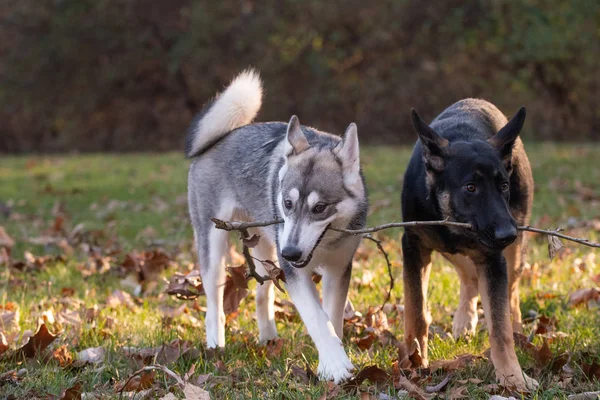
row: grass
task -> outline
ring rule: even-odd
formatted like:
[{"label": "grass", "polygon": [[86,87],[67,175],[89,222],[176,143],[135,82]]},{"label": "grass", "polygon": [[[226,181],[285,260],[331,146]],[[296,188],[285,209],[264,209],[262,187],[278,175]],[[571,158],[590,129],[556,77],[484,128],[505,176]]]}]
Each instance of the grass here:
[{"label": "grass", "polygon": [[[304,366],[304,359],[316,371],[317,354],[301,323],[278,320],[279,333],[285,341],[280,355],[266,356],[256,344],[257,329],[253,316],[253,294],[243,301],[238,315],[227,324],[227,346],[223,353],[212,357],[203,350],[202,298],[189,303],[189,314],[200,320],[200,325],[182,316],[167,324],[158,306],[179,306],[183,302],[165,296],[163,281],[136,300],[135,308],[104,306],[108,297],[116,289],[126,290],[116,270],[127,252],[160,246],[173,256],[173,266],[162,275],[167,277],[176,270],[186,271],[194,261],[191,229],[188,223],[186,197],[187,163],[180,154],[153,154],[85,155],[6,157],[0,158],[0,201],[12,208],[10,217],[0,217],[0,224],[16,242],[12,250],[12,259],[23,259],[25,251],[37,256],[60,254],[63,250],[52,244],[38,244],[51,230],[57,209],[66,216],[67,232],[82,223],[90,243],[120,249],[110,260],[111,271],[88,275],[84,266],[87,257],[80,247],[62,260],[44,262],[42,267],[19,270],[5,266],[1,269],[0,304],[17,303],[20,311],[19,330],[34,330],[43,310],[59,311],[99,306],[99,317],[76,328],[63,323],[64,332],[47,353],[64,344],[71,353],[95,346],[104,346],[108,352],[104,365],[65,370],[46,356],[18,362],[0,359],[0,372],[24,368],[28,371],[19,382],[0,383],[0,396],[26,398],[56,395],[80,380],[85,392],[93,392],[106,398],[118,398],[113,386],[125,380],[139,366],[122,350],[123,346],[152,347],[177,338],[188,340],[201,352],[195,357],[178,359],[170,368],[183,375],[194,364],[196,373],[230,377],[211,380],[210,391],[213,398],[318,398],[328,391],[327,383],[304,385],[291,371],[290,365]],[[530,265],[521,286],[522,311],[525,317],[533,312],[557,318],[556,330],[568,334],[549,343],[554,354],[569,352],[574,378],[568,383],[545,368],[539,368],[531,357],[519,350],[518,355],[525,370],[531,372],[542,385],[532,397],[540,399],[566,398],[568,394],[599,388],[599,382],[590,382],[581,371],[582,362],[600,361],[599,308],[568,308],[567,295],[577,289],[595,286],[591,278],[599,273],[600,251],[570,244],[571,252],[560,259],[549,261],[544,237],[533,237],[527,257]],[[600,217],[600,170],[600,145],[562,145],[531,143],[526,146],[533,166],[536,186],[532,225],[544,228],[570,225]],[[368,225],[400,220],[400,186],[411,148],[376,147],[362,149],[362,159],[372,207]],[[371,243],[364,243],[356,262],[349,295],[358,311],[366,314],[370,306],[380,305],[389,284],[384,263]],[[436,255],[430,285],[429,306],[438,332],[451,331],[452,315],[458,304],[458,279],[450,266]],[[485,328],[472,341],[455,341],[437,333],[430,343],[430,360],[449,359],[463,353],[483,354],[489,345]],[[362,351],[351,340],[356,334],[345,335],[346,348],[356,368],[376,364],[389,371],[396,356],[395,348],[376,344],[368,351]],[[483,360],[457,371],[448,390],[461,385],[457,380],[477,377],[484,382],[466,384],[469,398],[488,398],[485,386],[494,382],[490,361]],[[389,251],[398,280],[391,301],[402,305],[400,229],[385,232],[385,247]],[[402,335],[402,317],[390,315],[390,329],[399,339]],[[364,382],[360,390],[396,395],[388,384],[377,388]],[[571,232],[598,241],[600,234],[591,228],[578,228]],[[75,291],[68,301],[60,298],[64,287]],[[167,379],[159,375],[154,386],[166,388]],[[373,274],[374,280],[361,284],[364,274]],[[439,382],[444,376],[433,374],[431,384]],[[344,392],[339,398],[360,398]],[[524,325],[527,335],[535,327]]]}]

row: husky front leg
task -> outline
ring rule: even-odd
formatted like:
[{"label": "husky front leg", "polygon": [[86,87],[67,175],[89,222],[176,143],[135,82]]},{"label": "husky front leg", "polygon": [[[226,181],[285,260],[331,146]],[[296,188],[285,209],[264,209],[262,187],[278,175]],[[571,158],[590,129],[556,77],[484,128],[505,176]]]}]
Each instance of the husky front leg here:
[{"label": "husky front leg", "polygon": [[[257,282],[256,289],[256,315],[259,331],[259,342],[265,342],[278,336],[275,322],[274,305],[274,286],[273,282],[269,280],[261,284]],[[251,250],[251,254],[259,260],[276,260],[276,255],[275,248],[267,239],[263,234],[256,247]],[[260,261],[255,261],[256,272],[262,276],[267,275],[265,268]]]},{"label": "husky front leg", "polygon": [[299,313],[318,351],[319,357],[319,364],[317,372],[320,378],[338,383],[351,377],[354,367],[347,356],[342,344],[328,315],[321,306],[314,282],[311,277],[312,271],[307,268],[299,270],[292,267],[283,260],[284,271],[286,275],[288,293]]},{"label": "husky front leg", "polygon": [[427,298],[427,289],[431,265],[431,251],[422,247],[420,239],[406,231],[402,239],[402,244],[404,264],[403,273],[404,285],[405,307],[404,320],[405,318],[405,330],[404,335],[406,344],[411,347],[416,338],[420,348],[422,361],[422,366],[426,367],[428,365],[427,352],[428,328],[431,321],[431,317],[428,311],[426,302]]},{"label": "husky front leg", "polygon": [[515,352],[508,297],[508,278],[506,260],[500,253],[486,256],[484,262],[478,263],[479,287],[485,314],[485,319],[488,327],[491,347],[491,359],[495,369],[497,378],[502,385],[509,387],[514,387],[519,390],[529,390],[537,388],[538,382],[524,374],[520,366]]},{"label": "husky front leg", "polygon": [[339,338],[343,340],[343,318],[347,297],[352,268],[351,260],[345,267],[339,266],[327,266],[324,271],[322,283],[322,289],[323,307],[334,327],[336,333]]},{"label": "husky front leg", "polygon": [[227,232],[207,225],[202,225],[207,228],[203,232],[195,231],[196,240],[198,251],[198,257],[203,287],[206,295],[207,312],[205,317],[206,343],[209,348],[224,347],[225,343],[225,316],[223,306],[223,299],[225,280],[225,267],[224,263],[227,250]]}]

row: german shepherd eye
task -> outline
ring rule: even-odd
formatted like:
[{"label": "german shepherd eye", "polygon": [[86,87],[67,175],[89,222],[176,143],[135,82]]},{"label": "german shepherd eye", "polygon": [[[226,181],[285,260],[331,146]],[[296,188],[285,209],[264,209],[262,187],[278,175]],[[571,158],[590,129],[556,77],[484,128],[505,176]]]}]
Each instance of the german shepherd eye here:
[{"label": "german shepherd eye", "polygon": [[503,191],[508,191],[509,189],[509,183],[507,182],[502,183],[502,187],[501,185]]},{"label": "german shepherd eye", "polygon": [[313,213],[318,214],[324,212],[327,206],[326,204],[318,203],[313,209]]},{"label": "german shepherd eye", "polygon": [[291,200],[285,200],[284,203],[285,208],[289,210],[290,209],[291,209],[293,205]]},{"label": "german shepherd eye", "polygon": [[477,188],[476,187],[473,183],[468,183],[470,184],[465,185],[465,187],[467,191],[472,193],[476,192]]}]

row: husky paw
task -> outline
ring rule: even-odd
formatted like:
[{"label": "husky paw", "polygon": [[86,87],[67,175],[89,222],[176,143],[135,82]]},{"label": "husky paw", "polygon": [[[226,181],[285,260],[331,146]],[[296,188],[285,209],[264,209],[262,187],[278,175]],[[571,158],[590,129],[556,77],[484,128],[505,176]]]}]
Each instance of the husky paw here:
[{"label": "husky paw", "polygon": [[273,323],[273,327],[269,327],[264,329],[259,330],[259,341],[262,345],[263,344],[271,340],[278,338],[278,334],[276,328]]},{"label": "husky paw", "polygon": [[347,356],[340,341],[333,344],[326,353],[319,355],[319,363],[317,373],[322,380],[330,380],[337,384],[352,377],[352,372],[355,368]]},{"label": "husky paw", "polygon": [[475,335],[478,318],[477,313],[472,313],[470,310],[459,308],[456,312],[454,316],[453,323],[453,328],[452,330],[454,339],[458,339],[462,337],[470,337]]}]

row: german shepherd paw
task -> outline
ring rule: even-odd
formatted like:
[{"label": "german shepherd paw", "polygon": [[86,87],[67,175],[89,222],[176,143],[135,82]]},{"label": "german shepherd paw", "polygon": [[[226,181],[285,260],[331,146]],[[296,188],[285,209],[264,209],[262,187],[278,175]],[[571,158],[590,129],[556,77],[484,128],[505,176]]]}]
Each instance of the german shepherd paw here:
[{"label": "german shepherd paw", "polygon": [[533,392],[537,390],[539,386],[539,384],[535,379],[531,378],[527,375],[524,372],[518,375],[505,376],[499,379],[501,385],[507,388],[513,389],[519,392]]},{"label": "german shepherd paw", "polygon": [[341,344],[332,346],[327,353],[320,354],[317,373],[321,380],[330,380],[337,384],[352,377],[352,372],[355,368],[347,356]]}]

